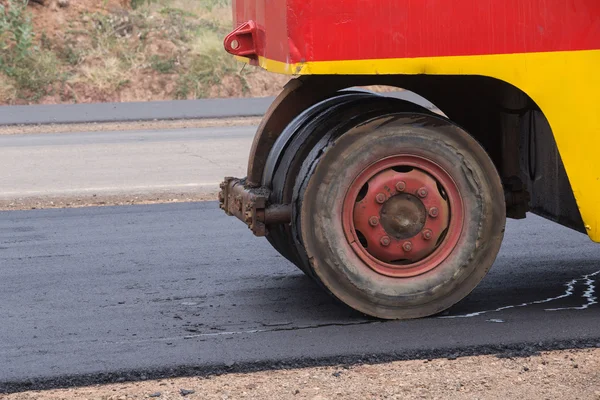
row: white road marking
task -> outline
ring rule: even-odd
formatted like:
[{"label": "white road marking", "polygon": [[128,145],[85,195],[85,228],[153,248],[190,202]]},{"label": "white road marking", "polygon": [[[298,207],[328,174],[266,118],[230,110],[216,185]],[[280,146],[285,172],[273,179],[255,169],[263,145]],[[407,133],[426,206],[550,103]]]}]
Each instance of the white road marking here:
[{"label": "white road marking", "polygon": [[595,279],[592,279],[592,277],[598,275],[600,271],[596,271],[595,273],[589,274],[582,277],[581,279],[585,279],[585,284],[587,288],[582,296],[588,301],[581,306],[577,307],[566,307],[560,308],[546,309],[546,311],[574,310],[579,310],[586,309],[593,305],[598,303],[598,300],[595,294]]},{"label": "white road marking", "polygon": [[599,302],[595,293],[595,279],[591,279],[600,274],[600,270],[597,271],[574,279],[565,284],[566,288],[565,292],[558,296],[536,301],[521,303],[522,304],[504,306],[496,309],[480,311],[466,314],[458,315],[441,316],[440,318],[448,319],[453,318],[469,318],[489,313],[502,311],[508,309],[530,306],[536,304],[542,304],[569,297],[573,295],[575,286],[578,282],[583,281],[586,286],[586,289],[582,297],[586,300],[583,305],[577,307],[549,308],[545,309],[545,311],[578,310],[586,309]]}]

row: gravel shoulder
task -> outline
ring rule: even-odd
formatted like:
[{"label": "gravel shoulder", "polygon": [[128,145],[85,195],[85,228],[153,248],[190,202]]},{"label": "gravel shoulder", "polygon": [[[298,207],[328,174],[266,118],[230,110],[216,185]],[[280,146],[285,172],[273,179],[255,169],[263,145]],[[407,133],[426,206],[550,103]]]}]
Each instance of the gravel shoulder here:
[{"label": "gravel shoulder", "polygon": [[180,203],[206,201],[218,201],[218,189],[206,188],[205,190],[194,193],[183,193],[175,191],[166,191],[161,193],[113,194],[66,196],[43,196],[27,197],[11,199],[0,199],[0,211],[32,210],[37,209],[75,208],[88,207],[121,206],[130,205]]},{"label": "gravel shoulder", "polygon": [[103,132],[149,130],[164,130],[194,128],[229,127],[258,125],[261,121],[261,117],[237,117],[233,118],[213,118],[203,119],[167,120],[128,122],[95,123],[75,124],[55,124],[33,125],[0,125],[0,135],[44,134],[65,133],[98,132]]},{"label": "gravel shoulder", "polygon": [[581,399],[600,400],[600,349],[585,349],[544,352],[530,357],[500,358],[492,355],[465,357],[454,359],[413,360],[371,365],[339,366],[228,374],[217,376],[168,379],[154,381],[132,382],[76,388],[16,393],[5,396],[5,400],[58,399],[91,399],[114,400],[141,399],[153,397],[163,399],[235,399],[244,398],[269,399],[310,399],[314,400],[337,399],[503,399]]}]

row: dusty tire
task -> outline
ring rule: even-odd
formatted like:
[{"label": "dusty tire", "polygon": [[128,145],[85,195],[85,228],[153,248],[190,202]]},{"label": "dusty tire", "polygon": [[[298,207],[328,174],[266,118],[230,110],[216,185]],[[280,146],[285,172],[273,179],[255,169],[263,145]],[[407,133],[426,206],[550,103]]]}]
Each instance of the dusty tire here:
[{"label": "dusty tire", "polygon": [[[263,178],[262,184],[271,189],[270,202],[274,204],[291,204],[294,200],[294,187],[301,168],[304,161],[317,143],[327,136],[337,137],[352,127],[372,118],[400,111],[429,112],[421,106],[398,99],[378,95],[363,91],[356,92],[346,91],[340,93],[339,97],[333,97],[317,104],[300,115],[287,127],[278,140],[269,157]],[[283,224],[269,227],[267,238],[273,247],[281,254],[308,275],[312,277],[312,272],[308,263],[302,252],[298,252],[293,239],[291,225]]]},{"label": "dusty tire", "polygon": [[[296,187],[299,202],[295,203],[294,216],[299,248],[304,249],[316,279],[334,296],[352,308],[371,316],[388,319],[405,319],[429,316],[447,309],[470,293],[487,273],[497,256],[503,237],[506,216],[503,190],[496,168],[483,148],[465,131],[445,119],[429,115],[399,114],[373,119],[352,129],[325,147],[315,159],[307,159],[303,173],[307,179]],[[409,223],[398,225],[384,211],[384,206],[393,202],[415,218]],[[370,215],[367,209],[378,210],[381,223],[371,226],[362,221]],[[390,186],[405,175],[407,184],[399,189]],[[369,232],[359,237],[355,226]],[[370,185],[383,188],[376,193],[369,189]],[[419,185],[429,188],[419,194]],[[440,207],[434,218],[431,209]],[[385,203],[374,205],[381,199]],[[430,197],[420,198],[421,193]]]},{"label": "dusty tire", "polygon": [[[348,104],[367,97],[375,97],[376,95],[363,92],[346,91],[348,92],[340,92],[336,95],[317,103],[300,114],[288,125],[278,138],[271,150],[265,166],[261,184],[271,189],[270,203],[275,204],[289,204],[293,183],[291,187],[282,182],[280,176],[291,176],[294,180],[297,173],[290,164],[290,162],[284,162],[285,155],[301,153],[303,142],[297,143],[296,138],[301,132],[313,133],[320,124],[327,122],[331,125],[331,115]],[[266,237],[270,244],[285,258],[297,266],[304,272],[310,275],[305,265],[296,253],[294,243],[289,234],[289,225],[280,225],[269,226]]]}]

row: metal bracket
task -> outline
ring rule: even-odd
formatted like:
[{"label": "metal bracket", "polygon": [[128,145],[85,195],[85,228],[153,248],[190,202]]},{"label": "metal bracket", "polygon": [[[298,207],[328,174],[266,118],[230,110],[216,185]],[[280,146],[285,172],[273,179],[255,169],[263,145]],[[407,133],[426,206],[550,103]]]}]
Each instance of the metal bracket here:
[{"label": "metal bracket", "polygon": [[267,233],[267,225],[271,225],[287,223],[291,222],[291,206],[278,204],[267,206],[267,201],[270,193],[268,189],[262,187],[258,188],[245,188],[245,179],[226,177],[220,185],[221,190],[219,193],[220,208],[224,210],[227,215],[234,216],[244,222],[252,231],[257,236],[265,236]]},{"label": "metal bracket", "polygon": [[224,42],[224,47],[227,52],[233,55],[238,56],[245,57],[256,60],[258,57],[256,46],[257,33],[258,29],[256,23],[251,20],[241,24],[233,31],[226,36]]}]

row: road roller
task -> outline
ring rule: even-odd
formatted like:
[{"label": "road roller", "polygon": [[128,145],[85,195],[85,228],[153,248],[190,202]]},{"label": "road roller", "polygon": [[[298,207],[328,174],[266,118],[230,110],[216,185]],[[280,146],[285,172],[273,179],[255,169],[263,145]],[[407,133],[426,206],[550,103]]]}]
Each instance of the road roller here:
[{"label": "road roller", "polygon": [[[585,234],[594,242],[600,242],[600,164],[596,150],[600,150],[600,2],[596,0],[275,0],[232,0],[234,28],[224,39],[224,50],[239,61],[275,74],[289,74],[289,81],[270,106],[257,129],[250,152],[246,177],[225,177],[218,197],[224,213],[237,218],[338,301],[368,316],[381,319],[407,319],[427,317],[442,313],[467,296],[489,272],[501,247],[507,218],[524,219],[532,213]],[[414,93],[434,106],[426,107],[394,93]]]}]

